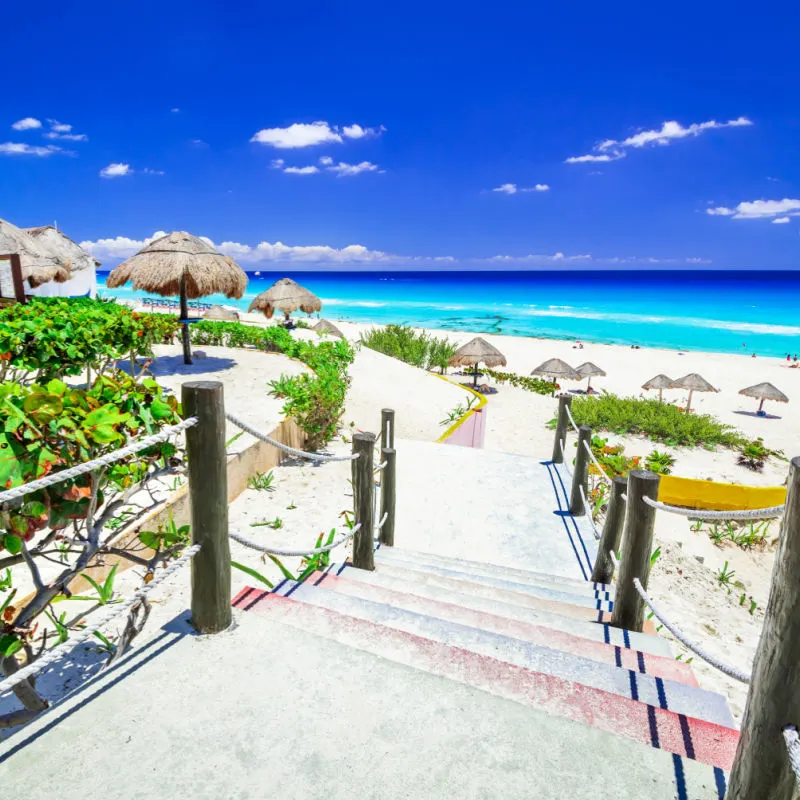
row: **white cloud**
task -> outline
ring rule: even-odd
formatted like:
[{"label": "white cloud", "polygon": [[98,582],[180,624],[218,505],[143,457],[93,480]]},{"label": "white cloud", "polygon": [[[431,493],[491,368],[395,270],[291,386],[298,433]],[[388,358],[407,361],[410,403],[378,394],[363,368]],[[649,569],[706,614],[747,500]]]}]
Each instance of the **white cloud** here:
[{"label": "white cloud", "polygon": [[332,164],[326,167],[327,171],[335,173],[339,177],[343,177],[354,176],[364,172],[382,172],[377,164],[366,161],[363,161],[357,164],[351,164],[344,162],[340,162],[337,164]]},{"label": "white cloud", "polygon": [[564,262],[587,261],[593,260],[591,254],[582,254],[567,256],[562,252],[557,252],[551,255],[537,254],[529,254],[525,256],[497,255],[485,260],[492,262],[513,262],[517,263],[528,262],[535,262],[539,263],[548,262]]},{"label": "white cloud", "polygon": [[70,141],[88,141],[88,136],[84,134],[59,133],[55,131],[51,131],[43,134],[45,138]]},{"label": "white cloud", "polygon": [[513,183],[506,183],[493,189],[492,192],[503,193],[511,195],[521,192],[543,192],[551,190],[548,184],[537,184],[532,187],[518,187],[518,185]]},{"label": "white cloud", "polygon": [[793,216],[800,215],[800,199],[785,198],[781,200],[759,200],[742,202],[733,208],[719,207],[706,209],[706,213],[713,215],[729,216],[735,219],[767,219],[786,215]]},{"label": "white cloud", "polygon": [[191,139],[189,143],[197,147],[208,147],[207,143],[201,139]]},{"label": "white cloud", "polygon": [[46,157],[56,153],[60,153],[67,154],[67,151],[63,151],[60,147],[54,145],[40,146],[35,146],[24,143],[5,142],[7,143],[0,143],[0,155],[29,155],[41,157]]},{"label": "white cloud", "polygon": [[166,173],[162,170],[158,170],[149,168],[145,168],[141,171],[145,174],[156,175],[163,175]]},{"label": "white cloud", "polygon": [[299,167],[288,166],[283,169],[284,174],[289,174],[306,175],[315,174],[319,172],[319,167],[312,165],[307,166]]},{"label": "white cloud", "polygon": [[324,166],[328,166],[334,163],[332,157],[328,156],[324,156],[319,159],[319,164],[323,165]]},{"label": "white cloud", "polygon": [[684,128],[679,122],[673,120],[664,122],[660,129],[642,130],[623,140],[608,139],[601,142],[593,148],[595,153],[566,159],[566,163],[576,163],[617,160],[625,156],[625,148],[641,148],[645,146],[655,144],[664,146],[675,140],[690,137],[696,137],[708,130],[732,127],[741,127],[753,125],[752,121],[745,117],[740,117],[724,122],[719,122],[712,120],[700,123],[693,123]]},{"label": "white cloud", "polygon": [[282,169],[285,165],[285,159],[273,159],[270,163],[271,168],[276,169]]},{"label": "white cloud", "polygon": [[41,121],[35,118],[30,117],[26,117],[12,124],[11,128],[18,131],[37,129],[42,127]]},{"label": "white cloud", "polygon": [[129,164],[125,163],[111,163],[102,169],[99,174],[105,178],[112,178],[126,176],[134,173]]},{"label": "white cloud", "polygon": [[170,109],[171,114],[172,113],[180,113],[181,109],[177,107],[174,107]]},{"label": "white cloud", "polygon": [[344,126],[341,128],[341,132],[345,137],[353,139],[361,139],[361,138],[377,136],[386,131],[386,128],[382,125],[378,127],[369,128],[364,128],[357,124],[355,124],[348,126]]},{"label": "white cloud", "polygon": [[325,121],[318,121],[310,124],[302,123],[295,123],[285,128],[265,128],[254,134],[250,141],[259,143],[281,149],[290,149],[308,147],[330,142],[343,142],[342,136]]},{"label": "white cloud", "polygon": [[118,236],[114,238],[107,238],[94,241],[84,241],[80,243],[81,248],[85,249],[98,259],[125,259],[135,254],[147,244],[156,239],[166,235],[165,231],[158,231],[151,236],[142,240],[137,240],[126,237]]},{"label": "white cloud", "polygon": [[783,217],[779,217],[775,218],[772,220],[772,224],[785,224],[790,222],[790,218],[789,216],[785,216]]},{"label": "white cloud", "polygon": [[779,180],[778,178],[767,176],[766,180],[773,182],[778,182]]},{"label": "white cloud", "polygon": [[52,131],[59,133],[70,133],[72,129],[72,125],[63,123],[61,123],[57,120],[53,119],[48,119],[47,121],[50,125]]},{"label": "white cloud", "polygon": [[689,257],[685,259],[685,263],[694,264],[705,264],[712,263],[710,259],[701,258],[697,257]]}]

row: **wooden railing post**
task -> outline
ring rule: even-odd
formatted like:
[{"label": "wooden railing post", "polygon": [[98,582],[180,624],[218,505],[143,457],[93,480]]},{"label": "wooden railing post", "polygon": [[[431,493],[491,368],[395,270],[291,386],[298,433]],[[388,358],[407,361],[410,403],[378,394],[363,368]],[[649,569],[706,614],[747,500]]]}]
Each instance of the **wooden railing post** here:
[{"label": "wooden railing post", "polygon": [[394,448],[395,430],[395,410],[384,408],[381,413],[381,448]]},{"label": "wooden railing post", "polygon": [[619,572],[617,578],[611,625],[637,632],[642,632],[644,620],[644,604],[633,583],[633,578],[638,578],[646,591],[649,577],[656,510],[643,501],[644,496],[657,500],[660,477],[657,473],[641,470],[632,470],[628,474],[626,512]]},{"label": "wooden railing post", "polygon": [[569,424],[569,420],[567,414],[567,408],[571,406],[572,399],[572,395],[563,394],[558,397],[558,410],[556,430],[553,451],[551,461],[556,464],[563,463],[563,459],[561,443],[566,443],[566,436]]},{"label": "wooden railing post", "polygon": [[782,731],[786,725],[800,725],[800,599],[800,460],[799,456],[791,461],[784,514],[773,567],[771,587],[760,638],[756,652],[737,750],[729,781],[726,800],[792,800],[797,796],[796,781],[790,765]]},{"label": "wooden railing post", "polygon": [[610,490],[609,502],[604,525],[600,540],[598,544],[598,552],[591,578],[592,582],[607,584],[611,582],[614,571],[614,565],[609,555],[611,549],[619,558],[619,554],[626,512],[626,503],[622,496],[626,492],[627,482],[625,478],[617,476],[612,479]]},{"label": "wooden railing post", "polygon": [[592,433],[590,426],[580,426],[578,436],[576,458],[573,468],[573,478],[571,490],[569,511],[574,516],[580,516],[585,514],[583,499],[581,495],[581,487],[588,499],[588,471],[590,458],[584,443],[591,445]]},{"label": "wooden railing post", "polygon": [[385,514],[386,518],[379,532],[379,538],[382,545],[389,546],[394,546],[396,496],[396,451],[392,448],[384,447],[381,451],[381,463],[385,463],[381,476],[381,501],[379,519],[383,519]]},{"label": "wooden railing post", "polygon": [[188,488],[191,506],[191,531],[193,543],[202,545],[192,560],[191,571],[191,605],[192,625],[201,633],[208,634],[220,632],[228,628],[232,622],[231,601],[231,563],[228,520],[227,467],[223,383],[214,381],[197,381],[182,384],[182,404],[185,415],[198,417],[198,423],[186,430],[186,444],[188,471]]},{"label": "wooden railing post", "polygon": [[374,433],[360,432],[353,435],[352,450],[353,454],[358,454],[358,458],[352,460],[352,478],[354,502],[354,524],[362,526],[353,538],[353,566],[370,571],[374,570],[374,494],[375,488],[373,459],[376,437]]}]

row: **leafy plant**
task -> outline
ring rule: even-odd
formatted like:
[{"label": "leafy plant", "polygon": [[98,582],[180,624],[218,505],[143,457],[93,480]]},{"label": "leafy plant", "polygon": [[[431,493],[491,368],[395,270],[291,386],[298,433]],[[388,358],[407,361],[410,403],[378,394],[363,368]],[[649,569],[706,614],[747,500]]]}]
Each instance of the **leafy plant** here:
[{"label": "leafy plant", "polygon": [[274,480],[274,474],[271,469],[267,474],[259,472],[248,478],[248,487],[255,490],[261,490],[269,492],[275,491]]},{"label": "leafy plant", "polygon": [[547,396],[552,394],[554,389],[553,382],[538,378],[520,375],[515,373],[498,371],[486,368],[485,373],[500,385],[507,383],[516,388],[521,388],[534,393]]},{"label": "leafy plant", "polygon": [[725,561],[724,565],[717,575],[718,582],[722,585],[729,585],[732,581],[735,571],[728,568],[728,561]]},{"label": "leafy plant", "polygon": [[653,552],[650,557],[650,565],[651,569],[661,555],[661,548],[659,545]]},{"label": "leafy plant", "polygon": [[740,448],[740,454],[737,459],[737,463],[753,471],[762,472],[771,452],[765,447],[761,438],[757,438],[744,444]]},{"label": "leafy plant", "polygon": [[112,602],[114,591],[114,582],[119,563],[118,561],[112,568],[102,585],[86,573],[82,573],[82,577],[92,586],[97,593],[97,598],[90,596],[69,595],[69,599],[76,600],[93,600],[97,599],[100,605],[106,605]]},{"label": "leafy plant", "polygon": [[668,453],[653,450],[645,457],[645,465],[646,469],[659,474],[668,475],[670,474],[675,463],[675,457]]},{"label": "leafy plant", "polygon": [[235,561],[231,561],[231,566],[249,575],[259,581],[263,583],[270,588],[274,588],[274,584],[262,574],[253,568]]},{"label": "leafy plant", "polygon": [[460,404],[446,414],[445,418],[438,423],[442,426],[447,426],[453,424],[467,414],[477,402],[478,398],[472,395],[466,400],[466,405],[462,405]]},{"label": "leafy plant", "polygon": [[277,517],[271,521],[267,521],[250,523],[250,527],[269,527],[273,529],[273,530],[277,530],[283,527],[283,522],[281,518]]}]

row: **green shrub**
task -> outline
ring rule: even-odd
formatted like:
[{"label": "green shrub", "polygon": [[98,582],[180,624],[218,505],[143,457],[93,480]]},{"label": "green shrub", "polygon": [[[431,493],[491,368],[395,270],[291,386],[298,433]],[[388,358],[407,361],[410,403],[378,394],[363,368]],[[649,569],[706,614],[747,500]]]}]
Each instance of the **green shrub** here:
[{"label": "green shrub", "polygon": [[438,369],[444,374],[457,347],[445,337],[439,338],[423,332],[418,332],[407,326],[391,324],[381,328],[375,328],[361,334],[361,343],[367,347],[417,367],[429,370]]},{"label": "green shrub", "polygon": [[598,396],[575,397],[570,408],[577,425],[588,425],[595,431],[610,431],[617,434],[639,434],[671,446],[718,445],[734,448],[741,446],[746,440],[739,431],[707,414],[686,414],[678,407],[660,402],[656,399],[623,398],[612,394],[604,393]]},{"label": "green shrub", "polygon": [[645,466],[647,470],[664,475],[669,475],[675,463],[675,458],[669,453],[653,450],[647,456],[645,460]]},{"label": "green shrub", "polygon": [[507,383],[516,388],[521,388],[542,395],[551,395],[557,386],[553,382],[538,378],[519,375],[515,373],[495,371],[491,369],[485,368],[486,374],[501,385]]}]

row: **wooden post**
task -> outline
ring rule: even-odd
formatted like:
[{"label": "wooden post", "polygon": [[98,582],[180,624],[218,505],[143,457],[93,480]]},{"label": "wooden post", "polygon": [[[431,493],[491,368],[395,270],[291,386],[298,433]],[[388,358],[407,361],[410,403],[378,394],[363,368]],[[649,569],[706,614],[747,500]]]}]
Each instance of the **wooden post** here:
[{"label": "wooden post", "polygon": [[632,582],[637,577],[646,591],[648,583],[656,510],[644,502],[643,497],[657,499],[660,476],[652,472],[641,470],[631,470],[628,475],[627,490],[627,507],[622,546],[622,553],[613,608],[611,625],[637,632],[642,632],[644,620],[644,604]]},{"label": "wooden post", "polygon": [[559,403],[554,446],[551,462],[556,464],[563,463],[563,457],[560,442],[566,443],[566,436],[569,424],[569,420],[567,416],[567,408],[571,406],[572,396],[565,394],[561,394],[558,399]]},{"label": "wooden post", "polygon": [[379,538],[382,545],[389,546],[394,546],[396,496],[396,450],[384,446],[381,451],[381,462],[386,464],[382,471],[381,480],[381,492],[380,519],[387,515],[384,523],[379,532]]},{"label": "wooden post", "polygon": [[584,443],[591,445],[592,433],[590,426],[579,426],[576,459],[573,469],[573,479],[571,491],[569,512],[574,516],[581,516],[586,513],[580,490],[582,488],[588,499],[588,470],[590,459]]},{"label": "wooden post", "polygon": [[353,435],[353,454],[359,453],[359,457],[352,460],[352,478],[354,501],[354,522],[362,526],[353,538],[353,551],[352,562],[354,567],[371,571],[374,570],[374,476],[373,456],[376,438],[375,433],[361,432]]},{"label": "wooden post", "polygon": [[[188,322],[183,322],[182,326],[182,339],[184,359],[184,363],[188,365],[192,364],[189,324]],[[180,291],[180,314],[182,320],[188,320],[188,305],[185,282],[185,276],[181,278]]]},{"label": "wooden post", "polygon": [[383,408],[381,414],[381,447],[394,449],[395,419],[395,412],[393,409]]},{"label": "wooden post", "polygon": [[11,271],[16,301],[24,304],[27,302],[22,275],[20,255],[15,253],[10,256]]},{"label": "wooden post", "polygon": [[608,508],[604,526],[598,546],[598,552],[590,581],[606,584],[610,583],[613,576],[614,566],[609,554],[609,550],[613,550],[618,558],[625,518],[626,504],[622,496],[626,492],[627,482],[625,478],[617,476],[612,479]]},{"label": "wooden post", "polygon": [[191,531],[193,543],[201,545],[201,549],[192,560],[191,585],[191,602],[192,624],[201,633],[216,633],[227,629],[231,623],[231,562],[228,521],[227,468],[223,383],[213,381],[195,381],[182,384],[182,405],[187,416],[196,416],[199,422],[186,430],[186,441],[191,512]]},{"label": "wooden post", "polygon": [[782,731],[786,725],[800,725],[800,671],[797,667],[800,656],[800,495],[800,456],[791,460],[785,509],[774,562],[771,587],[760,639],[755,656],[750,686],[734,763],[731,771],[726,800],[792,800],[797,797],[795,777],[790,765]]}]

